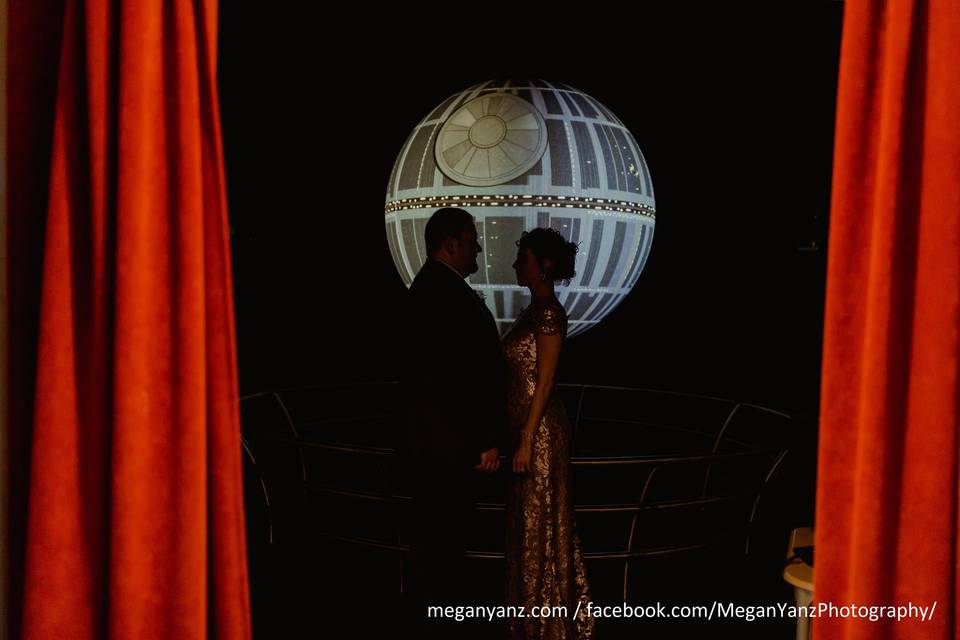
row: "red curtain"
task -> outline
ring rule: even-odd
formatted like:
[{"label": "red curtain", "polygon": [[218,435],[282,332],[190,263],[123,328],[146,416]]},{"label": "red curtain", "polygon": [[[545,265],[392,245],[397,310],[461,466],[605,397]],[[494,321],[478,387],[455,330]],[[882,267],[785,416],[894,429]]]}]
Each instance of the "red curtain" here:
[{"label": "red curtain", "polygon": [[816,519],[815,602],[843,605],[937,605],[931,621],[871,621],[860,618],[817,618],[813,626],[815,638],[953,638],[960,632],[957,619],[958,429],[958,329],[960,325],[960,10],[953,0],[895,0],[888,2],[846,2],[841,51],[827,284]]},{"label": "red curtain", "polygon": [[[11,316],[11,395],[28,391],[33,402],[14,401],[10,413],[14,457],[12,486],[14,493],[12,524],[25,519],[26,539],[14,539],[14,603],[23,613],[14,626],[26,638],[249,638],[250,628],[243,511],[235,339],[227,216],[216,76],[217,8],[216,0],[84,0],[10,2],[11,129],[9,221]],[[33,277],[39,286],[39,314],[15,306],[29,300]],[[42,13],[45,9],[63,17],[59,24]],[[55,73],[56,83],[46,88],[44,77]],[[32,172],[44,175],[42,192]]]}]

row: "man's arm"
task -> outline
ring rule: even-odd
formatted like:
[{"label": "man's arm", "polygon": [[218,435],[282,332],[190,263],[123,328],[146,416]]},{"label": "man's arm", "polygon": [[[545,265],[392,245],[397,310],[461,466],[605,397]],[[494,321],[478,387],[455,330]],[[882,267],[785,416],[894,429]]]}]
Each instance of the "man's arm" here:
[{"label": "man's arm", "polygon": [[509,443],[505,370],[498,334],[494,331],[493,336],[484,334],[485,340],[478,340],[476,344],[478,348],[474,356],[477,376],[471,386],[476,396],[477,408],[474,425],[475,430],[474,439],[479,450],[487,454],[487,459],[497,461],[490,470],[496,470],[499,466],[500,452],[508,449]]}]

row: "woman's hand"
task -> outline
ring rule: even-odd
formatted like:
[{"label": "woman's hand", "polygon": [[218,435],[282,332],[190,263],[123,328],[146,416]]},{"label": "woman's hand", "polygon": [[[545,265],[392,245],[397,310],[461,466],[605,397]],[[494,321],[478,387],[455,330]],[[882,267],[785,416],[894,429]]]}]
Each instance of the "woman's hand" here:
[{"label": "woman's hand", "polygon": [[513,471],[517,473],[529,472],[530,468],[532,451],[530,440],[522,438],[521,442],[513,457],[512,466]]}]

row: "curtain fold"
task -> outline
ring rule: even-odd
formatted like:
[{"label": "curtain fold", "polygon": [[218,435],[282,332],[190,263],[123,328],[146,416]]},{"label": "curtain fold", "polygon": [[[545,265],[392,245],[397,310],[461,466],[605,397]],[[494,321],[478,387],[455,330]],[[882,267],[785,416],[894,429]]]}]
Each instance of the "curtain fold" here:
[{"label": "curtain fold", "polygon": [[814,638],[953,638],[960,634],[957,622],[958,414],[958,334],[960,319],[960,8],[946,0],[898,0],[889,2],[846,2],[839,77],[829,248],[821,399],[816,524],[815,601],[840,605],[937,605],[932,621],[871,621],[860,618],[819,618],[813,621]]},{"label": "curtain fold", "polygon": [[[243,506],[235,335],[226,201],[216,77],[217,1],[66,1],[61,35],[45,44],[59,49],[48,186],[43,202],[23,202],[8,214],[28,228],[32,216],[42,216],[42,265],[32,413],[28,424],[12,425],[26,435],[27,469],[25,565],[22,587],[22,636],[26,638],[250,638],[250,627]],[[14,12],[28,7],[11,3],[11,24]]]}]

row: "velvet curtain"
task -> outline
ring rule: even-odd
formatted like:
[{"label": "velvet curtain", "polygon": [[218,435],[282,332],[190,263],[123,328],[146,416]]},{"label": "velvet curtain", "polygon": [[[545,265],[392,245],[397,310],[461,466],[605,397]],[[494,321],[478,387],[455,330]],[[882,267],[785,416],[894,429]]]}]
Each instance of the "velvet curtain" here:
[{"label": "velvet curtain", "polygon": [[958,332],[960,325],[960,6],[949,0],[894,0],[874,3],[863,0],[846,2],[841,49],[829,246],[821,405],[815,543],[815,601],[843,605],[938,605],[931,620],[871,621],[860,618],[820,618],[813,621],[815,638],[952,638],[960,635],[957,623],[958,415]]},{"label": "velvet curtain", "polygon": [[243,508],[235,335],[223,158],[216,79],[217,0],[60,0],[10,2],[9,217],[10,351],[12,472],[12,530],[22,524],[27,534],[12,539],[14,631],[26,638],[249,638],[250,628]]}]

